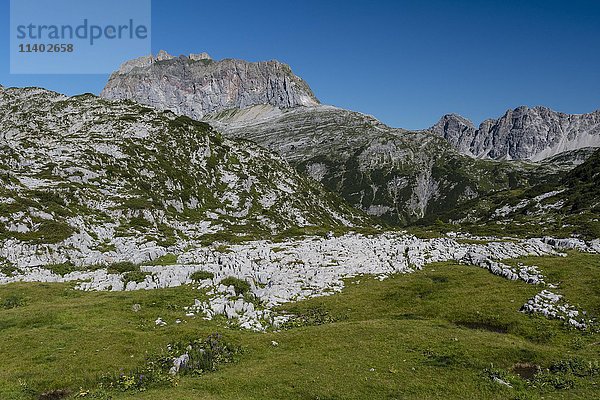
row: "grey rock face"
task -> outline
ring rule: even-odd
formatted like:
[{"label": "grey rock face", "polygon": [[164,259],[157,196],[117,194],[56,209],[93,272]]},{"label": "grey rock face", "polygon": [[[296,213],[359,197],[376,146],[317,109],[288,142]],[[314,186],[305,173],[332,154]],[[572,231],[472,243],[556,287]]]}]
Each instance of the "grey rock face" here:
[{"label": "grey rock face", "polygon": [[212,60],[212,58],[208,53],[204,52],[203,53],[197,54],[190,54],[189,57],[190,59],[195,61],[208,60]]},{"label": "grey rock face", "polygon": [[319,104],[308,85],[301,79],[293,74],[290,67],[277,61],[251,63],[246,61],[229,59],[214,62],[207,53],[203,53],[175,58],[162,50],[156,57],[148,56],[125,62],[111,77],[100,96],[109,99],[129,99],[151,106],[160,110],[167,110],[196,119],[200,119],[207,114],[234,108],[242,108],[262,104],[267,104],[283,108],[302,106],[313,106]]},{"label": "grey rock face", "polygon": [[157,53],[156,61],[166,61],[176,58],[165,51],[164,50],[160,50],[158,54]]},{"label": "grey rock face", "polygon": [[460,153],[478,158],[485,158],[499,160],[523,160],[538,161],[567,151],[590,147],[600,147],[600,110],[589,114],[573,115],[557,112],[544,107],[521,107],[508,111],[498,120],[489,119],[483,122],[478,129],[469,121],[457,115],[451,114],[445,116],[429,130],[447,139]]}]

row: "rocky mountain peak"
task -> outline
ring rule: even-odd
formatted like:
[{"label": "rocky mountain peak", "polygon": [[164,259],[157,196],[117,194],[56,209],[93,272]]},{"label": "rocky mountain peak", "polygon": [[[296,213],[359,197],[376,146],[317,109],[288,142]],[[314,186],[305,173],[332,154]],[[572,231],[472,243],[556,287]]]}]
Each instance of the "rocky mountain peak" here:
[{"label": "rocky mountain peak", "polygon": [[430,129],[434,132],[444,137],[457,149],[464,154],[473,156],[470,149],[470,144],[476,131],[475,127],[471,121],[457,114],[446,114]]},{"label": "rocky mountain peak", "polygon": [[567,151],[590,147],[600,147],[600,110],[589,114],[568,114],[557,112],[546,107],[539,106],[533,107],[521,106],[506,112],[500,119],[489,119],[482,122],[477,130],[467,119],[456,115],[446,115],[429,130],[447,139],[460,153],[479,158],[486,158],[500,160],[521,160],[538,161]]},{"label": "rocky mountain peak", "polygon": [[189,57],[190,59],[195,61],[208,60],[212,60],[212,58],[208,53],[204,52],[196,54],[190,54]]},{"label": "rocky mountain peak", "polygon": [[164,50],[160,50],[157,55],[155,59],[155,60],[160,61],[164,61],[169,60],[175,58],[175,57],[171,55],[167,52]]},{"label": "rocky mountain peak", "polygon": [[215,61],[206,53],[194,54],[187,56],[174,57],[162,50],[155,56],[146,56],[125,62],[112,76],[100,96],[109,99],[130,99],[163,110],[167,110],[199,120],[207,114],[235,108],[244,108],[256,105],[266,104],[281,108],[292,108],[302,106],[314,106],[319,104],[310,87],[300,78],[294,74],[289,66],[277,61],[253,62],[231,59]]},{"label": "rocky mountain peak", "polygon": [[436,131],[453,131],[457,130],[462,132],[476,129],[473,123],[469,120],[457,114],[445,114],[431,129]]}]

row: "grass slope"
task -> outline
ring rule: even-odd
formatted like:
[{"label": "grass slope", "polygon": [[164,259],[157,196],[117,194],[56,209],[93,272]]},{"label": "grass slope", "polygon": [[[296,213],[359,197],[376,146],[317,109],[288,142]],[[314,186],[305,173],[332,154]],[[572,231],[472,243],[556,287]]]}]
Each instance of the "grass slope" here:
[{"label": "grass slope", "polygon": [[[504,280],[476,267],[447,263],[428,265],[422,272],[397,276],[382,282],[366,277],[357,278],[340,294],[287,305],[285,309],[301,315],[317,317],[307,319],[311,323],[277,333],[260,334],[225,328],[224,322],[183,318],[183,307],[202,295],[190,287],[127,293],[80,293],[63,284],[22,284],[0,287],[0,304],[18,305],[14,308],[0,308],[0,352],[4,366],[0,370],[0,399],[35,399],[48,390],[66,388],[77,394],[80,388],[97,388],[100,375],[129,371],[143,364],[146,355],[159,353],[169,342],[189,338],[203,338],[216,330],[243,350],[236,363],[223,366],[219,371],[196,377],[182,377],[176,387],[164,386],[141,392],[96,392],[97,398],[130,399],[429,399],[439,398],[522,399],[585,399],[598,397],[598,375],[566,372],[543,372],[531,383],[517,377],[512,368],[518,363],[531,363],[545,368],[576,359],[593,366],[600,361],[598,335],[568,330],[560,322],[518,313],[520,306],[541,289],[523,283]],[[579,305],[596,316],[600,315],[600,256],[573,253],[567,258],[544,257],[516,260],[538,265],[552,281],[560,279],[562,291],[570,303]],[[492,381],[494,375],[512,383],[512,389]],[[154,325],[156,317],[162,317],[169,325],[159,328]],[[142,305],[139,312],[132,312],[135,303]],[[175,318],[181,318],[186,322],[175,324]]]}]

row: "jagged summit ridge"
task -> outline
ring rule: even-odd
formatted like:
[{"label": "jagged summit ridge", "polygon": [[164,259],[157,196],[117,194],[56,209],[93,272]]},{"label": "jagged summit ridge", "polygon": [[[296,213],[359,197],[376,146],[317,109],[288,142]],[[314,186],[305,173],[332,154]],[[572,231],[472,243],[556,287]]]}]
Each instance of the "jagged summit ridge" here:
[{"label": "jagged summit ridge", "polygon": [[[156,55],[149,54],[151,55],[144,56],[131,60],[126,61],[122,64],[117,72],[121,74],[125,74],[129,72],[135,68],[143,68],[148,67],[157,62],[162,61],[166,61],[175,59],[176,57],[170,54],[164,50],[160,50]],[[212,57],[206,52],[196,54],[192,53],[187,56],[179,56],[179,58],[187,59],[195,61],[203,61],[201,60],[211,61]]]},{"label": "jagged summit ridge", "polygon": [[477,129],[469,120],[455,114],[444,115],[430,130],[446,139],[461,153],[478,158],[484,158],[500,160],[522,160],[539,161],[567,151],[590,147],[600,147],[600,110],[586,114],[567,114],[554,111],[546,107],[539,106],[530,108],[524,105],[513,110],[508,110],[500,119],[490,119],[483,121]]},{"label": "jagged summit ridge", "polygon": [[301,106],[314,106],[320,104],[307,84],[294,74],[288,65],[275,61],[253,62],[231,59],[216,61],[205,53],[174,57],[163,51],[154,56],[150,55],[126,62],[110,78],[100,96],[109,99],[129,99],[151,106],[160,110],[167,110],[199,120],[207,114],[235,108],[244,108],[256,105],[267,104],[281,108],[291,108]]}]

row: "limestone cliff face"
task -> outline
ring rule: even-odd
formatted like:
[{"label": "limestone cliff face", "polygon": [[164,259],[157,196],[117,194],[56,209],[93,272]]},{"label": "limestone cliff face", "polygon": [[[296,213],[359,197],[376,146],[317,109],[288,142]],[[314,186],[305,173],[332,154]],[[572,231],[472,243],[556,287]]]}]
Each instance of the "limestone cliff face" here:
[{"label": "limestone cliff face", "polygon": [[457,115],[451,114],[445,116],[435,125],[430,130],[446,139],[461,153],[479,158],[486,158],[500,160],[525,160],[538,161],[567,151],[590,147],[600,147],[600,110],[589,114],[573,115],[557,112],[545,107],[521,107],[508,111],[498,120],[489,119],[483,122],[478,129],[469,121]]},{"label": "limestone cliff face", "polygon": [[241,60],[227,59],[215,62],[206,53],[175,57],[161,50],[157,56],[146,56],[124,63],[119,70],[112,74],[108,83],[100,96],[109,99],[129,99],[151,106],[160,110],[167,110],[196,119],[201,119],[207,114],[235,108],[244,108],[255,105],[266,104],[281,108],[288,108],[300,106],[313,106],[319,104],[310,88],[303,80],[292,73],[290,67],[277,61],[258,62],[254,63]]}]

